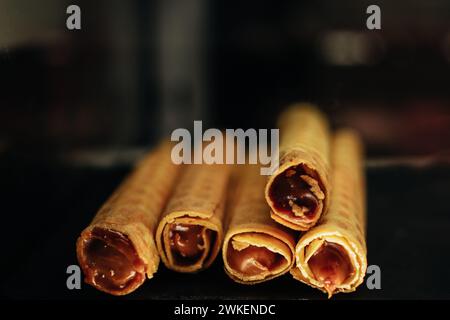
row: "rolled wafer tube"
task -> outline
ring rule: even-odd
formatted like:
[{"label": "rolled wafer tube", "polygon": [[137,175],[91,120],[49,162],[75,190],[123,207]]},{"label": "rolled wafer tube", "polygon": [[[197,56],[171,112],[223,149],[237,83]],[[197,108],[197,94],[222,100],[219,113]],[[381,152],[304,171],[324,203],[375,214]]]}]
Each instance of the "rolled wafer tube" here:
[{"label": "rolled wafer tube", "polygon": [[85,275],[85,281],[100,290],[115,295],[124,295],[133,291],[143,283],[146,277],[150,279],[157,270],[159,263],[159,257],[154,240],[154,236],[160,215],[168,199],[179,171],[179,166],[173,164],[170,157],[171,147],[170,143],[163,143],[143,159],[132,173],[119,187],[100,209],[89,226],[83,230],[77,242],[77,254],[79,263]]},{"label": "rolled wafer tube", "polygon": [[196,272],[208,267],[215,259],[221,246],[223,238],[223,230],[224,208],[230,171],[229,167],[222,165],[213,165],[204,164],[186,166],[178,184],[163,214],[156,233],[156,240],[159,253],[164,264],[170,269],[180,272]]},{"label": "rolled wafer tube", "polygon": [[296,246],[296,266],[290,271],[295,278],[309,285],[325,292],[330,298],[334,293],[343,292],[352,292],[362,283],[366,272],[367,264],[366,256],[367,252],[365,238],[365,181],[363,171],[363,165],[362,144],[357,134],[349,130],[341,130],[336,135],[333,142],[332,160],[333,166],[332,180],[333,186],[330,208],[318,225],[304,234]]},{"label": "rolled wafer tube", "polygon": [[245,284],[253,284],[269,280],[288,272],[294,263],[294,256],[295,236],[293,231],[278,224],[269,217],[269,208],[265,200],[263,192],[267,177],[261,175],[257,166],[246,165],[237,170],[236,181],[234,191],[228,211],[229,226],[224,241],[222,252],[225,271],[234,281]]},{"label": "rolled wafer tube", "polygon": [[279,118],[278,125],[280,132],[280,144],[279,151],[280,159],[278,169],[269,177],[265,191],[265,197],[271,209],[271,217],[276,221],[292,229],[304,231],[314,226],[327,209],[329,202],[330,185],[329,180],[329,133],[328,124],[324,116],[311,104],[298,104],[290,107]]}]

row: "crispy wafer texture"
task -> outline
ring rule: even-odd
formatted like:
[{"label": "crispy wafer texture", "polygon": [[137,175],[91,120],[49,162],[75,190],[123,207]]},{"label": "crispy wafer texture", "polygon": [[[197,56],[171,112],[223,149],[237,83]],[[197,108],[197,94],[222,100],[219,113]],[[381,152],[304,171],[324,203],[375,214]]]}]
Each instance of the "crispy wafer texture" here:
[{"label": "crispy wafer texture", "polygon": [[[227,209],[228,213],[229,223],[222,250],[225,271],[234,281],[245,284],[253,284],[269,280],[288,272],[294,263],[295,232],[273,221],[268,213],[270,209],[265,200],[263,191],[267,178],[259,174],[259,168],[253,165],[235,166],[233,185],[234,192],[230,196],[230,202]],[[255,246],[264,247],[283,256],[286,261],[271,273],[255,276],[245,276],[232,269],[227,258],[227,252],[228,248],[235,240]]]},{"label": "crispy wafer texture", "polygon": [[[186,165],[173,194],[162,216],[156,234],[157,247],[163,262],[170,269],[181,272],[193,272],[201,270],[208,267],[215,259],[223,241],[223,226],[225,210],[224,209],[230,172],[230,168],[225,165],[213,165],[204,164],[200,165]],[[203,226],[215,232],[215,237],[212,242],[207,244],[208,254],[194,264],[188,265],[180,265],[176,264],[169,251],[169,244],[165,235],[168,231],[168,226],[173,223],[180,223]]]},{"label": "crispy wafer texture", "polygon": [[[329,203],[329,197],[331,186],[329,182],[330,152],[330,137],[328,123],[325,117],[313,104],[302,103],[293,105],[280,115],[278,126],[280,130],[279,165],[278,169],[269,177],[265,191],[265,197],[272,211],[271,217],[278,222],[292,229],[303,231],[307,230],[317,223],[321,216],[321,214],[327,210]],[[285,173],[285,171],[300,164],[305,166],[310,177],[317,181],[320,188],[324,195],[324,199],[320,200],[321,208],[313,220],[302,224],[296,224],[283,218],[283,213],[278,213],[269,193],[272,184],[277,176]]]},{"label": "crispy wafer texture", "polygon": [[308,260],[320,246],[310,247],[311,243],[316,240],[324,240],[328,242],[339,244],[346,252],[354,268],[354,274],[341,285],[337,287],[334,293],[341,292],[352,292],[362,283],[367,269],[365,231],[366,218],[365,203],[365,181],[363,169],[363,150],[361,141],[355,132],[348,130],[342,130],[335,134],[332,153],[333,171],[332,177],[333,189],[330,207],[323,217],[319,225],[304,234],[296,246],[296,266],[290,271],[295,278],[307,284],[326,292],[324,284],[316,280],[308,265]]},{"label": "crispy wafer texture", "polygon": [[[134,170],[103,205],[98,212],[89,226],[83,230],[77,242],[77,254],[80,264],[83,269],[87,268],[87,259],[84,248],[91,238],[91,234],[94,228],[98,228],[115,231],[127,237],[131,242],[137,254],[144,264],[147,277],[152,278],[159,265],[159,257],[154,239],[157,224],[162,211],[170,195],[180,167],[173,164],[170,157],[171,143],[162,143],[140,161]],[[136,289],[141,283],[136,286],[127,288],[122,291],[112,292],[106,291],[111,294],[120,295],[126,294]],[[102,288],[97,287],[99,290],[107,291]]]}]

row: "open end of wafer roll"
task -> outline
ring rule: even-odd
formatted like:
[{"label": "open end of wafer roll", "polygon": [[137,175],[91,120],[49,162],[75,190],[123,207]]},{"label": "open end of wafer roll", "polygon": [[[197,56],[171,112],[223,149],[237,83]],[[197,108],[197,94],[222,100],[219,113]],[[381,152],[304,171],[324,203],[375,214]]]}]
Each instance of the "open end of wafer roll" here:
[{"label": "open end of wafer roll", "polygon": [[230,193],[228,211],[229,224],[222,250],[225,271],[234,281],[244,284],[253,284],[269,280],[288,272],[294,264],[294,256],[295,236],[294,232],[278,224],[269,217],[269,209],[265,201],[263,192],[266,181],[265,177],[260,175],[257,166],[247,165],[234,169],[233,192]]},{"label": "open end of wafer roll", "polygon": [[315,279],[323,283],[327,292],[331,295],[334,291],[336,287],[342,285],[346,280],[351,278],[354,273],[354,268],[346,252],[341,245],[332,242],[328,242],[325,240],[307,261],[309,268],[314,275]]},{"label": "open end of wafer roll", "polygon": [[355,290],[363,281],[367,267],[367,252],[365,240],[365,185],[363,171],[363,164],[362,143],[355,132],[348,130],[339,130],[336,134],[333,141],[333,174],[332,178],[333,186],[330,207],[318,225],[303,234],[296,247],[296,266],[290,271],[295,278],[328,294],[328,298],[339,292],[350,292]]},{"label": "open end of wafer roll", "polygon": [[79,263],[85,275],[85,281],[100,290],[115,295],[124,295],[133,291],[143,283],[146,277],[151,279],[157,271],[160,260],[154,239],[158,220],[171,193],[180,168],[172,163],[170,158],[171,150],[171,143],[163,142],[141,160],[133,171],[122,183],[101,207],[90,224],[82,232],[77,241],[76,248]]},{"label": "open end of wafer roll", "polygon": [[209,267],[216,257],[220,249],[223,238],[223,223],[227,186],[230,171],[228,167],[221,165],[210,165],[205,164],[186,166],[172,197],[163,213],[156,232],[156,238],[157,248],[163,262],[168,268],[179,272],[195,272]]},{"label": "open end of wafer roll", "polygon": [[281,240],[269,234],[261,232],[244,232],[233,235],[224,245],[224,261],[226,273],[235,280],[239,282],[248,284],[255,283],[271,279],[288,271],[292,264],[293,257],[291,248]]},{"label": "open end of wafer roll", "polygon": [[[365,270],[365,261],[361,257],[361,251],[353,246],[343,237],[332,235],[313,239],[308,244],[302,243],[303,247],[297,248],[296,254],[298,259],[297,264],[298,270],[294,270],[293,275],[300,280],[305,280],[325,292],[331,297],[335,292],[344,292],[353,291],[361,280],[361,271]],[[299,270],[304,274],[300,274]]]},{"label": "open end of wafer roll", "polygon": [[96,227],[88,232],[84,233],[79,240],[80,246],[80,263],[85,275],[85,281],[90,284],[99,289],[114,294],[119,294],[132,291],[143,283],[145,279],[145,264],[139,257],[136,250],[128,237],[120,232],[109,229]]},{"label": "open end of wafer roll", "polygon": [[329,134],[328,123],[325,116],[313,105],[305,103],[300,103],[290,107],[279,116],[278,125],[280,130],[279,167],[268,180],[265,190],[265,197],[272,211],[271,216],[277,222],[295,230],[304,231],[308,230],[318,222],[322,214],[328,208],[330,186],[328,181],[329,169]]},{"label": "open end of wafer roll", "polygon": [[301,240],[296,250],[296,255],[297,261],[296,268],[292,269],[291,272],[295,278],[313,286],[328,294],[329,297],[338,292],[352,292],[362,282],[365,272],[367,264],[364,251],[355,242],[351,241],[347,235],[329,234],[330,235],[323,234],[319,236],[320,230],[315,230],[318,236],[307,240]]},{"label": "open end of wafer roll", "polygon": [[216,244],[218,231],[216,227],[201,219],[197,219],[188,217],[181,217],[174,220],[174,221],[165,225],[162,234],[164,246],[164,254],[171,268],[183,272],[190,272],[202,269],[212,263],[211,258],[217,254]]},{"label": "open end of wafer roll", "polygon": [[323,186],[316,172],[308,167],[304,164],[297,164],[289,167],[275,177],[268,186],[268,193],[270,202],[272,209],[272,217],[278,222],[298,230],[305,230],[316,223],[320,216],[323,209],[325,196],[323,191]]}]

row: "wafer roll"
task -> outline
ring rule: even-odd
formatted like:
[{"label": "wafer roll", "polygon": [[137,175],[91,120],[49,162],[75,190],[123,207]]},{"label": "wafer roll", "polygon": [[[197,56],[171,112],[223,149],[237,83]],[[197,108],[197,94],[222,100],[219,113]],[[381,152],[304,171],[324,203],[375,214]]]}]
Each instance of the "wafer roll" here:
[{"label": "wafer roll", "polygon": [[286,228],[273,221],[268,214],[270,210],[265,201],[263,192],[267,177],[259,175],[259,167],[248,165],[237,169],[236,184],[234,188],[234,193],[228,211],[229,226],[224,241],[222,252],[225,271],[234,281],[245,284],[253,284],[269,280],[288,272],[294,263],[294,256],[295,236],[292,230]]},{"label": "wafer roll", "polygon": [[215,259],[221,246],[223,238],[223,231],[224,207],[226,198],[227,184],[229,179],[230,169],[224,165],[213,165],[203,164],[186,166],[178,184],[163,214],[156,233],[157,246],[163,263],[170,269],[180,272],[195,272],[208,267]]},{"label": "wafer roll", "polygon": [[325,118],[313,105],[305,104],[299,104],[291,107],[280,116],[278,123],[280,131],[280,145],[279,149],[280,159],[278,169],[270,177],[265,188],[265,197],[271,209],[271,217],[276,221],[292,229],[304,231],[314,226],[327,209],[329,202],[330,185],[329,180],[329,133],[328,124]]},{"label": "wafer roll", "polygon": [[77,254],[79,263],[85,275],[85,281],[100,290],[115,295],[123,295],[131,292],[141,285],[146,277],[151,278],[157,270],[159,263],[159,258],[154,239],[154,235],[160,215],[167,201],[180,167],[173,164],[170,157],[171,147],[170,143],[163,143],[140,162],[134,171],[119,187],[100,209],[89,226],[83,230],[77,242]]},{"label": "wafer roll", "polygon": [[338,132],[334,138],[332,155],[333,169],[332,179],[333,187],[330,208],[318,225],[304,234],[296,246],[296,266],[290,271],[295,278],[328,294],[329,297],[338,292],[352,292],[362,283],[366,272],[367,264],[366,256],[367,252],[365,238],[365,181],[363,171],[363,164],[362,145],[356,133],[348,130],[343,130]]}]

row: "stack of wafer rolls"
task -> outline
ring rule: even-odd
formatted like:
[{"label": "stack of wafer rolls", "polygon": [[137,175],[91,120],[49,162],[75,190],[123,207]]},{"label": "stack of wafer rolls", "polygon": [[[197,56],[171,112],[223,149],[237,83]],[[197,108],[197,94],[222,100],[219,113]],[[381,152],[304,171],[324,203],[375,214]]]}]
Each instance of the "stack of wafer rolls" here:
[{"label": "stack of wafer rolls", "polygon": [[229,226],[224,241],[222,252],[225,271],[234,281],[245,284],[253,284],[269,280],[288,272],[294,263],[294,257],[295,235],[293,231],[274,222],[268,214],[270,210],[265,201],[264,194],[264,188],[266,181],[266,177],[260,175],[258,166],[247,165],[236,168],[234,182],[233,193],[230,197],[230,203],[228,207],[228,214]]},{"label": "stack of wafer rolls", "polygon": [[131,292],[141,285],[146,278],[152,278],[158,267],[160,260],[154,240],[154,236],[160,215],[170,195],[179,171],[179,166],[173,164],[170,158],[171,150],[171,143],[162,143],[139,163],[134,171],[119,187],[100,209],[89,226],[83,230],[77,242],[77,255],[79,263],[85,275],[85,281],[100,290],[115,295],[123,295]]},{"label": "stack of wafer rolls", "polygon": [[189,165],[185,167],[172,197],[163,213],[157,229],[156,236],[157,247],[163,262],[168,268],[180,272],[196,272],[208,267],[215,259],[220,249],[223,239],[223,228],[227,190],[230,173],[230,168],[225,165],[214,165],[203,164],[199,165]]},{"label": "stack of wafer rolls", "polygon": [[329,175],[330,138],[328,124],[324,115],[314,105],[302,103],[292,106],[282,113],[277,124],[280,130],[279,167],[270,177],[265,188],[265,197],[271,209],[271,215],[274,220],[294,230],[304,231],[314,226],[328,207],[330,190]]},{"label": "stack of wafer rolls", "polygon": [[[294,278],[327,293],[330,298],[334,293],[354,291],[363,281],[367,267],[365,235],[365,188],[362,144],[357,134],[350,130],[340,130],[331,138],[327,119],[314,105],[303,103],[292,106],[282,113],[277,124],[280,130],[279,166],[269,178],[260,174],[260,167],[256,165],[233,166],[218,164],[205,164],[175,165],[171,160],[172,143],[163,143],[145,157],[100,209],[89,226],[83,230],[77,241],[77,255],[87,283],[107,293],[121,295],[132,292],[156,272],[161,258],[167,268],[175,271],[189,273],[200,271],[211,265],[221,249],[226,274],[235,281],[244,284],[254,284],[270,280],[290,271]],[[304,232],[298,241],[298,231]]]},{"label": "stack of wafer rolls", "polygon": [[363,281],[367,266],[366,256],[367,252],[365,238],[365,185],[363,171],[363,159],[362,144],[357,134],[349,130],[343,130],[336,133],[332,148],[332,176],[333,190],[330,207],[318,225],[304,234],[299,241],[295,248],[296,260],[296,265],[291,271],[292,275],[297,279],[328,294],[329,298],[336,292],[350,292],[355,290]]}]

